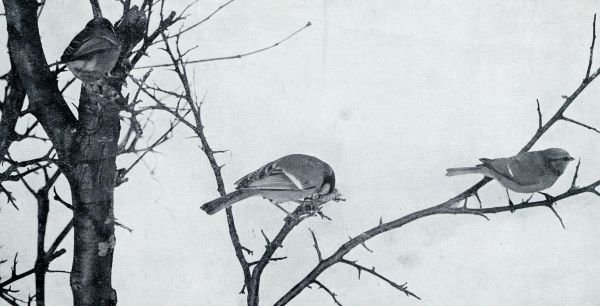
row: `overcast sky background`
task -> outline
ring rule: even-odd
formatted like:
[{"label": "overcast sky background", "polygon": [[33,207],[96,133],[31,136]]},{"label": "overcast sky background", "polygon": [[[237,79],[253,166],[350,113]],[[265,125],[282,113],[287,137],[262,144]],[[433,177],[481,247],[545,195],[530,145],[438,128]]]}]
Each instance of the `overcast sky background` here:
[{"label": "overcast sky background", "polygon": [[[270,264],[263,275],[261,301],[269,306],[315,266],[317,260],[308,228],[314,229],[325,257],[345,241],[376,224],[381,216],[385,222],[448,199],[476,182],[480,176],[444,177],[446,167],[474,165],[480,157],[512,156],[529,140],[537,128],[536,99],[540,101],[544,118],[549,118],[580,83],[587,67],[593,14],[600,9],[596,1],[307,1],[237,1],[185,37],[186,46],[200,46],[189,57],[195,59],[237,54],[271,45],[311,20],[313,26],[277,48],[243,59],[193,65],[195,91],[206,98],[203,108],[205,130],[213,148],[230,150],[219,157],[228,191],[236,179],[268,162],[289,153],[304,153],[320,157],[335,169],[338,188],[349,201],[325,206],[324,212],[334,220],[308,219],[291,234],[275,256],[288,256],[287,260]],[[366,273],[358,281],[355,269],[338,264],[318,278],[337,294],[343,305],[593,305],[600,301],[600,226],[600,198],[584,194],[559,203],[557,208],[567,226],[565,231],[549,209],[539,208],[491,216],[491,221],[469,216],[436,216],[423,219],[367,242],[374,254],[359,247],[346,256],[407,286],[424,300],[411,299]],[[195,139],[182,127],[176,138],[129,175],[130,180],[115,192],[116,218],[136,230],[131,234],[118,228],[113,281],[121,305],[245,305],[245,296],[238,294],[244,280],[229,240],[224,213],[208,217],[198,207],[217,195],[212,172]],[[18,251],[22,270],[31,266],[35,255],[35,210],[33,199],[15,185],[20,212],[4,204],[0,209],[0,258],[10,258]],[[40,21],[42,37],[49,63],[54,61],[92,15],[87,1],[48,0]],[[554,126],[533,148],[562,147],[581,160],[580,185],[596,180],[600,171],[598,134],[562,121]],[[237,225],[243,244],[261,255],[265,244],[259,230],[274,238],[285,217],[277,208],[260,199],[249,199],[236,206]],[[600,84],[592,84],[566,113],[572,118],[600,127]],[[49,274],[48,305],[66,305],[72,303],[67,274]],[[329,296],[317,288],[304,290],[290,305],[334,305]],[[492,182],[479,193],[485,205],[506,205],[504,189]],[[70,213],[58,205],[53,205],[49,237],[53,237],[67,223]],[[201,0],[191,9],[188,24],[200,20],[223,2]],[[574,163],[548,192],[555,195],[568,189],[575,168]],[[173,72],[156,72],[152,80],[164,88],[177,89]],[[114,22],[121,11],[117,1],[100,1],[106,16]],[[70,269],[71,256],[64,256],[52,264],[53,269]],[[140,65],[166,62],[164,55],[156,51]],[[166,127],[168,116],[156,116],[156,134]],[[76,87],[66,93],[66,100],[75,103],[79,93]],[[25,159],[32,147],[14,147]],[[169,2],[167,8],[180,10],[185,4]],[[19,284],[19,288],[32,288],[33,278]],[[71,255],[72,234],[64,243]],[[1,66],[6,72],[7,58],[3,51]],[[9,265],[1,266],[2,275],[9,275]],[[69,197],[62,180],[62,195]],[[67,71],[60,82],[72,77]],[[512,194],[515,201],[526,195]],[[118,160],[125,167],[130,159]],[[0,31],[5,33],[4,19]]]}]

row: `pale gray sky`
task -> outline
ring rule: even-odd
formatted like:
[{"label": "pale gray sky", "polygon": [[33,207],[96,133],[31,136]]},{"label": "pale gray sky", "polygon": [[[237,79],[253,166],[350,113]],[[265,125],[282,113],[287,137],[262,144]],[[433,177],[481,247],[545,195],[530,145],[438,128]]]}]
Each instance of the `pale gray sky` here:
[{"label": "pale gray sky", "polygon": [[[194,65],[195,89],[200,97],[207,94],[203,108],[206,131],[213,148],[230,150],[219,158],[228,190],[236,179],[271,160],[290,153],[309,153],[326,161],[335,169],[339,189],[349,201],[324,208],[333,221],[314,218],[302,223],[276,254],[289,259],[271,264],[263,275],[262,303],[269,306],[317,264],[308,228],[314,229],[325,256],[347,239],[377,224],[381,215],[385,222],[448,199],[475,183],[480,177],[444,177],[446,167],[476,164],[478,158],[514,155],[537,129],[536,99],[540,100],[543,114],[548,118],[562,103],[561,95],[570,94],[579,84],[587,66],[593,14],[600,9],[594,1],[380,1],[237,1],[187,36],[187,45],[200,45],[189,57],[198,59],[250,51],[273,43],[310,21],[314,26],[277,48],[244,59]],[[600,210],[600,198],[584,195],[560,202],[557,207],[567,227],[564,231],[549,209],[539,208],[491,216],[491,221],[469,216],[439,216],[423,219],[369,241],[373,254],[359,247],[347,256],[404,284],[424,299],[417,302],[367,274],[358,281],[355,269],[339,265],[327,271],[319,279],[337,294],[343,305],[595,305],[599,302]],[[213,177],[196,140],[186,138],[190,134],[181,128],[176,139],[147,160],[149,167],[157,169],[152,177],[143,165],[132,172],[130,181],[117,190],[115,208],[117,218],[135,230],[132,235],[118,228],[113,283],[121,305],[245,305],[245,296],[237,294],[244,282],[228,236],[224,213],[207,217],[198,206],[217,195]],[[53,62],[92,14],[86,1],[48,1],[40,22],[47,58]],[[24,267],[31,265],[35,246],[35,207],[23,190],[19,191],[21,212],[3,205],[0,217],[0,258],[9,258],[18,250]],[[599,179],[598,135],[574,125],[559,123],[533,148],[562,147],[581,160],[580,185]],[[261,254],[264,244],[260,228],[273,238],[284,216],[278,209],[258,198],[240,203],[235,210],[243,244]],[[574,104],[567,115],[598,127],[600,85],[594,83]],[[67,275],[55,274],[48,277],[48,305],[68,305],[71,298]],[[333,305],[331,298],[321,290],[306,290],[290,305]],[[484,205],[505,205],[504,190],[494,181],[480,192]],[[189,23],[204,17],[222,2],[201,0],[191,11]],[[68,218],[67,210],[54,206],[50,236],[61,229]],[[558,194],[568,188],[574,169],[574,164],[549,192]],[[106,13],[114,22],[120,8],[117,1],[100,1]],[[162,87],[174,86],[172,74],[157,72],[154,81]],[[156,52],[141,64],[162,63],[165,57]],[[71,259],[64,255],[52,268],[69,268]],[[157,132],[166,125],[167,116],[157,117]],[[77,89],[68,92],[68,101],[77,101]],[[181,9],[183,2],[170,6]],[[4,20],[0,29],[5,34]]]}]

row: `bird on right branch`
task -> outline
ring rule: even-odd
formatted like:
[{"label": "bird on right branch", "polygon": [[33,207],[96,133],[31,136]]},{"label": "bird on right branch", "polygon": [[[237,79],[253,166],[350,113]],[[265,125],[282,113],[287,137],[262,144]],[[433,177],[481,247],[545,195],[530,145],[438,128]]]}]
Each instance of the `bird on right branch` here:
[{"label": "bird on right branch", "polygon": [[[481,174],[496,180],[507,189],[508,196],[508,189],[520,193],[540,193],[549,198],[549,195],[540,192],[552,186],[564,172],[570,162],[574,160],[566,150],[558,148],[550,148],[545,150],[537,151],[523,152],[511,157],[491,159],[483,158],[479,160],[483,163],[472,167],[448,168],[446,175],[451,176],[471,174]],[[509,196],[509,204],[512,208],[513,204]]]}]

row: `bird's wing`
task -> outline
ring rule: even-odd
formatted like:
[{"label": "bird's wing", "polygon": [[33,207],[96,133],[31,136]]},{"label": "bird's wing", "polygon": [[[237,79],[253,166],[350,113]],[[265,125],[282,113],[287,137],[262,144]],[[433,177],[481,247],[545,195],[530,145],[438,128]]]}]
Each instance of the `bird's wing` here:
[{"label": "bird's wing", "polygon": [[514,177],[518,177],[518,182],[523,185],[533,185],[538,184],[543,177],[548,174],[544,162],[543,157],[537,152],[526,152],[507,159],[508,165],[512,171]]},{"label": "bird's wing", "polygon": [[79,33],[74,38],[66,49],[61,57],[61,62],[67,62],[76,60],[92,54],[117,47],[119,44],[116,40],[116,36],[107,34],[105,35],[96,35],[89,26],[87,27]]},{"label": "bird's wing", "polygon": [[243,177],[235,183],[238,189],[241,188],[257,189],[280,190],[304,190],[314,188],[316,188],[305,180],[300,179],[287,172],[279,166],[277,162],[272,162]]},{"label": "bird's wing", "polygon": [[522,186],[527,186],[539,183],[540,172],[532,155],[528,154],[520,154],[514,157],[506,158],[488,159],[484,158],[480,159],[484,167],[489,169],[509,180],[514,182]]}]

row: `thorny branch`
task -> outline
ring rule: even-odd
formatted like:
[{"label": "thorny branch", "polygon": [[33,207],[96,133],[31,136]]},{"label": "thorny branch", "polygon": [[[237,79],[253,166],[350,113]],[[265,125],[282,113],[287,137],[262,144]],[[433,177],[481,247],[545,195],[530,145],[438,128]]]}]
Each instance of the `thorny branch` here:
[{"label": "thorny branch", "polygon": [[[141,79],[131,78],[142,93],[150,98],[156,105],[155,109],[167,112],[184,125],[191,129],[200,141],[202,150],[210,163],[217,185],[217,190],[221,196],[226,194],[221,171],[223,165],[218,164],[215,155],[226,151],[216,151],[211,148],[205,135],[201,114],[201,106],[203,101],[197,102],[190,86],[187,69],[187,64],[204,61],[239,58],[265,51],[275,47],[291,38],[310,25],[309,23],[282,40],[270,46],[251,52],[234,56],[206,60],[194,61],[185,60],[185,56],[189,51],[182,51],[179,45],[181,34],[205,21],[200,22],[175,34],[171,35],[161,34],[164,45],[164,50],[172,61],[168,64],[155,66],[147,66],[139,68],[166,67],[171,67],[181,83],[184,91],[178,92],[154,86],[147,85],[147,74]],[[230,237],[244,276],[244,284],[241,294],[248,288],[248,305],[258,305],[258,293],[261,274],[269,262],[282,260],[287,257],[272,257],[287,235],[304,217],[316,214],[305,205],[301,205],[293,212],[294,218],[286,218],[284,228],[277,234],[273,240],[268,239],[264,233],[266,245],[264,253],[258,261],[248,262],[243,252],[249,250],[240,243],[231,207],[226,209]],[[158,97],[157,93],[165,94],[173,98],[175,102],[174,106],[168,105],[166,101]],[[231,2],[226,3],[210,15],[206,20]],[[194,119],[189,120],[185,117],[190,111]],[[168,41],[172,38],[176,39],[173,47]]]},{"label": "thorny branch", "polygon": [[323,284],[317,280],[314,280],[313,283],[319,286],[320,289],[322,289],[330,295],[333,300],[334,303],[339,306],[343,306],[342,305],[337,298],[337,294],[332,291]]},{"label": "thorny branch", "polygon": [[44,253],[42,258],[38,258],[38,260],[43,260],[44,265],[40,265],[38,261],[34,267],[21,273],[17,273],[17,255],[15,255],[12,268],[11,269],[11,276],[5,280],[0,279],[0,295],[11,297],[12,294],[18,292],[11,288],[11,284],[37,272],[41,269],[45,269],[46,272],[49,266],[52,261],[66,253],[66,249],[58,249],[60,244],[71,230],[73,226],[72,219],[54,240],[49,249]]},{"label": "thorny branch", "polygon": [[[596,189],[600,184],[600,180],[583,187],[575,187],[579,166],[577,166],[571,188],[567,191],[557,196],[545,195],[546,199],[542,201],[526,202],[512,206],[498,206],[483,208],[469,208],[465,205],[458,204],[474,195],[481,203],[477,192],[493,179],[486,177],[456,196],[442,203],[410,214],[390,222],[384,223],[380,221],[378,225],[364,232],[341,245],[333,254],[319,262],[310,272],[276,302],[275,306],[285,305],[293,299],[303,290],[316,280],[319,275],[332,266],[338,263],[352,263],[343,257],[356,247],[374,237],[391,230],[399,228],[411,222],[431,215],[448,214],[468,214],[480,216],[487,218],[486,214],[490,214],[517,210],[535,207],[548,207],[564,226],[562,219],[553,206],[558,201],[584,193],[590,193],[600,196],[600,192]],[[538,128],[533,136],[519,152],[525,152],[531,149],[536,142],[559,120],[565,120],[564,113],[589,84],[595,80],[600,73],[600,67],[592,73],[589,67],[585,78],[570,96],[564,97],[565,101],[557,111],[546,123],[542,125],[542,119],[538,100]],[[593,48],[595,41],[595,16],[594,18],[594,33],[590,50],[590,57],[589,66],[591,67],[593,55]],[[579,124],[589,129],[594,129],[586,125]],[[402,288],[406,288],[403,284]]]},{"label": "thorny branch", "polygon": [[345,260],[347,259],[343,259],[339,262],[355,267],[358,271],[358,278],[360,279],[362,270],[386,282],[393,287],[409,296],[415,297],[420,300],[420,297],[408,290],[405,283],[401,285],[387,278],[375,271],[375,268],[373,267],[369,269],[359,264],[355,261]]}]

